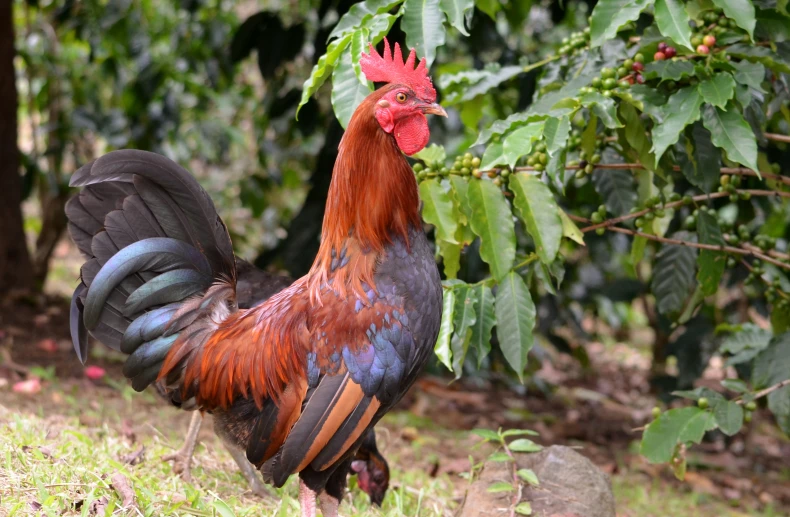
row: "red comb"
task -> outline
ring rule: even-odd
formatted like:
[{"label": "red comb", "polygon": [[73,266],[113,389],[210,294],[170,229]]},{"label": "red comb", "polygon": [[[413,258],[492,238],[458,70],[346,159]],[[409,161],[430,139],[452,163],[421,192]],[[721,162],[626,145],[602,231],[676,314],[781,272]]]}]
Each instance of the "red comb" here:
[{"label": "red comb", "polygon": [[415,49],[411,49],[408,59],[404,62],[399,44],[395,44],[392,57],[389,42],[384,38],[384,53],[381,57],[375,50],[372,44],[369,44],[370,54],[363,53],[360,62],[362,70],[369,81],[402,84],[408,86],[421,98],[426,101],[434,102],[436,98],[436,92],[428,75],[425,57],[423,58],[415,69],[416,53]]}]

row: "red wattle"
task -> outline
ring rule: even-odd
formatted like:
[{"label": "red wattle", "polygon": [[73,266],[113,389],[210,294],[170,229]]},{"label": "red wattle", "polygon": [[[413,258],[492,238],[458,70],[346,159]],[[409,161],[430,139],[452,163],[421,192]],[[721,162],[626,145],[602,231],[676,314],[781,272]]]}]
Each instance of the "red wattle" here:
[{"label": "red wattle", "polygon": [[392,133],[400,149],[407,155],[412,155],[423,149],[428,143],[430,135],[427,119],[422,113],[418,113],[397,122]]}]

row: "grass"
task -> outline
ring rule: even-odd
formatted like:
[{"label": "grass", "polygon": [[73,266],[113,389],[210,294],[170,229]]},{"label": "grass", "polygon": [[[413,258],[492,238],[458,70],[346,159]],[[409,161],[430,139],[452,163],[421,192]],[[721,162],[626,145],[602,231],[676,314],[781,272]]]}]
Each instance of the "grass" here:
[{"label": "grass", "polygon": [[[127,515],[160,516],[298,516],[297,483],[295,476],[271,500],[254,497],[230,456],[206,424],[201,432],[201,443],[196,452],[191,484],[174,475],[171,465],[159,459],[181,445],[190,414],[172,410],[149,393],[136,394],[124,382],[98,387],[84,381],[60,381],[56,379],[46,382],[44,390],[32,398],[0,391],[0,517],[37,515],[48,516],[90,516],[92,503],[105,499],[107,506],[102,515],[121,515],[122,496],[110,485],[113,475],[120,472],[133,488],[137,509]],[[485,451],[471,448],[476,440],[467,432],[439,428],[429,419],[416,417],[408,412],[394,412],[381,423],[379,443],[392,468],[392,483],[382,508],[372,508],[366,495],[356,487],[356,478],[350,478],[349,491],[339,512],[345,517],[378,516],[408,516],[441,517],[453,515],[468,483],[458,475],[430,476],[431,464],[462,460],[472,453],[478,459]],[[619,517],[663,517],[669,515],[692,515],[702,517],[776,517],[786,514],[772,509],[738,508],[709,495],[692,493],[687,486],[626,469],[612,477]],[[134,465],[123,464],[122,458],[140,448],[145,447],[142,463]]]},{"label": "grass", "polygon": [[[171,465],[159,459],[180,445],[182,437],[173,429],[185,429],[186,419],[149,395],[130,397],[125,389],[120,396],[106,397],[114,390],[94,388],[86,408],[84,398],[79,398],[79,386],[67,386],[65,392],[51,386],[37,396],[48,399],[47,404],[39,405],[25,399],[19,411],[0,405],[0,516],[27,516],[41,504],[38,514],[46,516],[89,516],[93,502],[106,498],[107,504],[104,515],[112,515],[122,504],[121,496],[111,485],[111,477],[118,472],[127,478],[133,489],[138,510],[131,515],[158,516],[206,515],[235,516],[298,516],[298,481],[294,475],[282,489],[276,490],[277,498],[263,500],[251,494],[231,457],[210,431],[202,433],[191,483],[184,482],[172,472]],[[432,478],[422,469],[401,470],[398,451],[386,451],[391,463],[393,483],[381,509],[372,508],[366,495],[356,488],[355,478],[350,478],[350,489],[341,508],[343,516],[401,516],[405,515],[448,516],[454,488],[447,476]],[[133,466],[123,464],[121,458],[137,450],[141,445],[145,447],[143,462]],[[136,441],[132,443],[122,421],[131,419]]]},{"label": "grass", "polygon": [[677,516],[722,517],[780,517],[788,515],[783,511],[776,511],[769,507],[762,510],[735,508],[707,494],[690,492],[659,480],[650,480],[645,476],[622,476],[613,478],[613,487],[616,497],[618,512],[618,517],[654,517]]}]

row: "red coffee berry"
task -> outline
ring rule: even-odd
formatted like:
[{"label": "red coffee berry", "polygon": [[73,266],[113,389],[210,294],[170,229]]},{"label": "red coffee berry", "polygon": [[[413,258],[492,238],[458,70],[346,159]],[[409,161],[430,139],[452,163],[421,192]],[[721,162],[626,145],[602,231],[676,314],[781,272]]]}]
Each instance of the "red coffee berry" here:
[{"label": "red coffee berry", "polygon": [[667,44],[664,42],[660,42],[658,45],[658,51],[663,52],[668,48]]},{"label": "red coffee berry", "polygon": [[709,47],[703,44],[697,46],[696,50],[698,54],[704,55],[708,55],[710,51]]},{"label": "red coffee berry", "polygon": [[669,59],[676,56],[677,52],[675,47],[669,47],[664,51],[666,58],[668,58]]},{"label": "red coffee berry", "polygon": [[654,60],[657,61],[662,61],[666,59],[666,54],[665,56],[664,52],[659,51],[654,54]]},{"label": "red coffee berry", "polygon": [[644,84],[645,80],[643,76],[641,74],[637,74],[636,77],[636,82],[639,84]]},{"label": "red coffee berry", "polygon": [[712,35],[707,35],[703,37],[703,44],[709,48],[714,46],[716,42],[716,38]]},{"label": "red coffee berry", "polygon": [[636,72],[639,72],[643,70],[644,68],[644,64],[640,62],[634,62],[632,66],[632,70]]}]

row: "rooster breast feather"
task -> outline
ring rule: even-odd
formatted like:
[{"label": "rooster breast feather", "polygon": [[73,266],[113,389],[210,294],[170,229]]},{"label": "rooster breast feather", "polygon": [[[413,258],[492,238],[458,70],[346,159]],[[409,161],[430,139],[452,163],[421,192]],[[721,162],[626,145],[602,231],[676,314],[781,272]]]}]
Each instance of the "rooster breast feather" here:
[{"label": "rooster breast feather", "polygon": [[[347,454],[381,415],[394,404],[407,387],[404,382],[415,358],[414,345],[402,299],[393,293],[386,294],[367,288],[364,301],[353,294],[342,298],[330,289],[323,289],[320,304],[311,304],[307,296],[306,279],[302,279],[256,308],[232,314],[205,338],[194,332],[174,344],[162,370],[162,376],[170,387],[181,386],[183,399],[194,399],[197,407],[233,412],[238,400],[253,400],[258,410],[236,441],[247,450],[248,459],[261,468],[268,461],[269,478],[277,485],[283,484],[289,475],[309,467],[319,472],[335,464]],[[249,412],[249,405],[241,404],[242,411]]]}]

